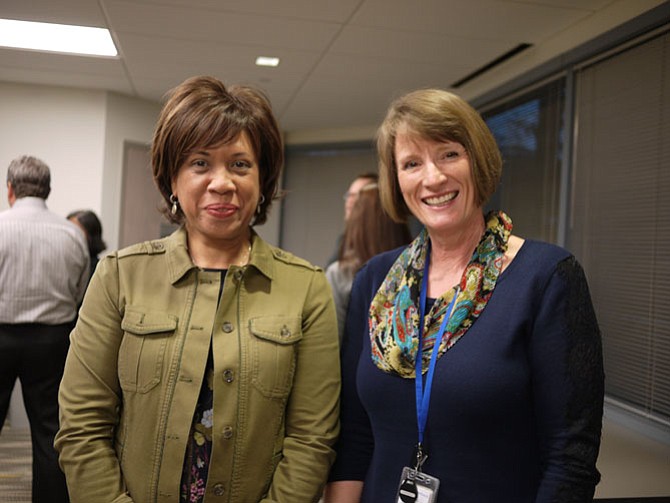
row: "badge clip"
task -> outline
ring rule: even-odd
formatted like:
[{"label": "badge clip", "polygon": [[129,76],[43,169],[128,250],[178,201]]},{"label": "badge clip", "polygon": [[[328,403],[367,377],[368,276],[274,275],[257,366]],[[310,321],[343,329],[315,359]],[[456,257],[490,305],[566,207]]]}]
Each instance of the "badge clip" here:
[{"label": "badge clip", "polygon": [[423,465],[429,456],[424,451],[421,443],[418,443],[416,448],[415,465],[414,467],[415,471],[420,472]]}]

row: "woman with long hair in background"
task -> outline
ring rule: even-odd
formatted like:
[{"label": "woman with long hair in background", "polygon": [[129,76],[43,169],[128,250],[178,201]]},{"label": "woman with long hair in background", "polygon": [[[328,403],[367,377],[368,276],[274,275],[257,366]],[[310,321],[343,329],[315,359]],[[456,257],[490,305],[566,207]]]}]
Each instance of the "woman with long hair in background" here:
[{"label": "woman with long hair in background", "polygon": [[410,231],[406,223],[400,223],[393,221],[383,209],[379,195],[378,183],[371,182],[362,187],[357,195],[357,199],[352,208],[346,223],[344,235],[340,248],[337,261],[329,265],[326,271],[326,276],[332,288],[336,307],[340,339],[342,343],[344,327],[351,289],[355,274],[369,259],[378,254],[408,244],[411,240]]}]

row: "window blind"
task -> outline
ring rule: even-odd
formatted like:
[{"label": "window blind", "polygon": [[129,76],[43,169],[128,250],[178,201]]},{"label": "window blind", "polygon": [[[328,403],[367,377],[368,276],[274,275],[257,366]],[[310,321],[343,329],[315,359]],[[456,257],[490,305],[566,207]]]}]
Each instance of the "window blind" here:
[{"label": "window blind", "polygon": [[482,115],[497,141],[503,158],[503,171],[500,185],[488,205],[488,209],[500,209],[508,213],[514,223],[514,233],[523,237],[555,242],[557,238],[562,144],[564,95],[565,79],[560,78],[484,111]]},{"label": "window blind", "polygon": [[578,258],[585,268],[602,333],[606,378],[606,394],[665,424],[670,424],[670,34],[666,32],[577,70],[575,74],[575,103],[576,125],[572,177],[571,216],[566,245]]}]

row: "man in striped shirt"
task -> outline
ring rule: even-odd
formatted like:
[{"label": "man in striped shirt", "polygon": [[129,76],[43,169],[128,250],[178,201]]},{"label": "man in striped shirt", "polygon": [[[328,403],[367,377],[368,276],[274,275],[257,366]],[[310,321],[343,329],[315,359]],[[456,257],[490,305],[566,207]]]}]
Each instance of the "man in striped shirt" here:
[{"label": "man in striped shirt", "polygon": [[30,422],[33,451],[33,502],[68,502],[65,478],[59,468],[53,442],[58,426],[58,389],[69,344],[68,340],[76,315],[76,309],[84,294],[89,274],[89,254],[83,233],[67,219],[48,210],[45,202],[50,192],[50,169],[44,162],[34,157],[21,156],[10,163],[7,174],[8,198],[10,209],[0,212],[0,431],[5,420],[15,379],[20,379],[26,411]]}]

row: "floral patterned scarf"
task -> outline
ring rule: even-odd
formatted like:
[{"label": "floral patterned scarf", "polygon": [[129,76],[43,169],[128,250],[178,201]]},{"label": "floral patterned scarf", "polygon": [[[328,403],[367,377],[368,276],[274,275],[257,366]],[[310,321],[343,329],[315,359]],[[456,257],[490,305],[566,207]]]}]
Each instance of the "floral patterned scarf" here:
[{"label": "floral patterned scarf", "polygon": [[[429,237],[425,228],[419,235],[401,254],[393,264],[371,303],[369,314],[369,324],[373,361],[377,367],[386,372],[397,374],[404,378],[415,378],[415,363],[418,346],[418,328],[420,313],[419,298]],[[427,371],[438,331],[453,296],[458,295],[438,351],[439,358],[458,341],[472,325],[485,307],[494,289],[502,268],[503,259],[512,227],[511,219],[504,212],[491,212],[486,215],[486,228],[462,276],[460,283],[436,299],[431,309],[424,318],[422,353],[422,374]]]}]

